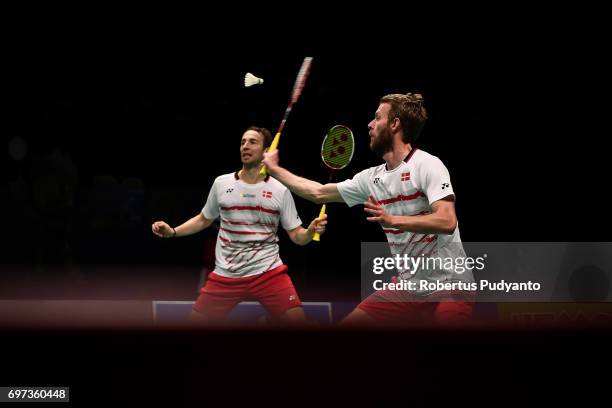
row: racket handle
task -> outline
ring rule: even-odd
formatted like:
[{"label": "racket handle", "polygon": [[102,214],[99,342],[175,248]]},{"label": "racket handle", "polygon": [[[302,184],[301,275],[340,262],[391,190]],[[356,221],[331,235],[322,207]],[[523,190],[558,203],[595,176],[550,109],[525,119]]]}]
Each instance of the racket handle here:
[{"label": "racket handle", "polygon": [[[281,133],[282,132],[278,132],[275,136],[268,150],[268,152],[272,152],[276,150],[278,145]],[[267,169],[265,165],[263,165],[260,171],[260,175],[265,176],[267,176]]]},{"label": "racket handle", "polygon": [[[320,211],[318,219],[324,216],[326,211],[326,204],[323,204]],[[313,236],[313,240],[318,242],[319,240],[320,242],[320,234],[317,232],[315,232]]]}]

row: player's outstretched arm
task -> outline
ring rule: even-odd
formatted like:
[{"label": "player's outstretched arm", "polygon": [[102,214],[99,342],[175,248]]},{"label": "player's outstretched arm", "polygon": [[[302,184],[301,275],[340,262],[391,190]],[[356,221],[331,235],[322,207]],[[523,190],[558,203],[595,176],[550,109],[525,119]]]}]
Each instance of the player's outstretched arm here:
[{"label": "player's outstretched arm", "polygon": [[300,177],[279,166],[278,150],[273,152],[264,154],[263,163],[266,165],[268,173],[282,183],[294,193],[305,199],[318,204],[330,202],[344,202],[339,192],[335,183],[330,183],[323,185],[315,181]]},{"label": "player's outstretched arm", "polygon": [[157,221],[152,224],[152,232],[159,237],[164,238],[171,238],[191,235],[199,232],[211,225],[213,221],[208,219],[200,212],[199,214],[175,228],[171,227],[164,221]]},{"label": "player's outstretched arm", "polygon": [[364,203],[364,210],[368,215],[367,220],[371,222],[380,222],[384,227],[400,229],[399,230],[425,234],[451,234],[455,231],[457,224],[457,219],[454,205],[454,201],[450,196],[432,203],[432,213],[426,215],[412,216],[392,215],[386,212],[383,206],[378,203],[371,195],[366,203]]},{"label": "player's outstretched arm", "polygon": [[316,218],[312,221],[307,229],[300,226],[291,230],[287,231],[288,234],[291,240],[298,245],[305,245],[311,242],[315,231],[322,235],[325,231],[327,220],[327,214],[320,218]]}]

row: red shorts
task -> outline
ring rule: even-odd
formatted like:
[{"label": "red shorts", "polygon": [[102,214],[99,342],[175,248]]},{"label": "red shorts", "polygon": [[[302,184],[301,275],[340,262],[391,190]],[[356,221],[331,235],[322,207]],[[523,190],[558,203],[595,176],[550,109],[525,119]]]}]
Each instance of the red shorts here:
[{"label": "red shorts", "polygon": [[258,275],[239,278],[229,278],[221,276],[213,272],[208,275],[207,281],[193,307],[194,310],[214,320],[223,319],[240,301],[258,301],[263,305],[273,318],[277,318],[290,308],[302,306],[301,302],[290,278],[286,273],[288,268],[285,264]]},{"label": "red shorts", "polygon": [[434,293],[425,298],[410,295],[402,291],[383,290],[373,293],[360,303],[357,307],[365,312],[379,323],[383,324],[398,325],[406,324],[461,323],[468,321],[471,317],[474,304],[474,295],[470,292],[451,292],[443,291]]}]

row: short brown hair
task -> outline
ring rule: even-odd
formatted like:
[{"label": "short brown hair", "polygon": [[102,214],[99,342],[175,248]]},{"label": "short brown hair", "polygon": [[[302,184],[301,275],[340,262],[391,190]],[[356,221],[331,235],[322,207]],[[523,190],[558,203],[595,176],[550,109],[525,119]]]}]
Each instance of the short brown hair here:
[{"label": "short brown hair", "polygon": [[264,148],[266,148],[270,146],[272,142],[273,138],[271,132],[266,128],[254,126],[250,126],[245,132],[251,130],[258,132],[259,134],[263,136],[263,140]]},{"label": "short brown hair", "polygon": [[418,138],[425,122],[427,118],[427,113],[423,103],[423,98],[421,94],[408,93],[406,94],[389,94],[384,96],[380,99],[380,103],[386,103],[390,105],[388,120],[391,121],[395,118],[399,118],[403,132],[403,139],[404,143],[414,143]]}]

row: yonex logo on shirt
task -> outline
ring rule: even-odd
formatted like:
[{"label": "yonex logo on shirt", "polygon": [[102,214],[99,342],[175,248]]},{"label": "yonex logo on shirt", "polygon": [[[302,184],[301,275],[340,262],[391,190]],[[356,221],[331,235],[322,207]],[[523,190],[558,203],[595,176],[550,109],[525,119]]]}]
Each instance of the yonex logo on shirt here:
[{"label": "yonex logo on shirt", "polygon": [[233,192],[234,189],[233,188],[229,188],[224,192],[229,193]]},{"label": "yonex logo on shirt", "polygon": [[373,182],[374,184],[378,184],[382,182],[381,178],[379,177],[375,177],[377,178],[374,178]]},{"label": "yonex logo on shirt", "polygon": [[443,183],[441,188],[442,188],[443,191],[444,189],[449,187],[449,183]]}]

